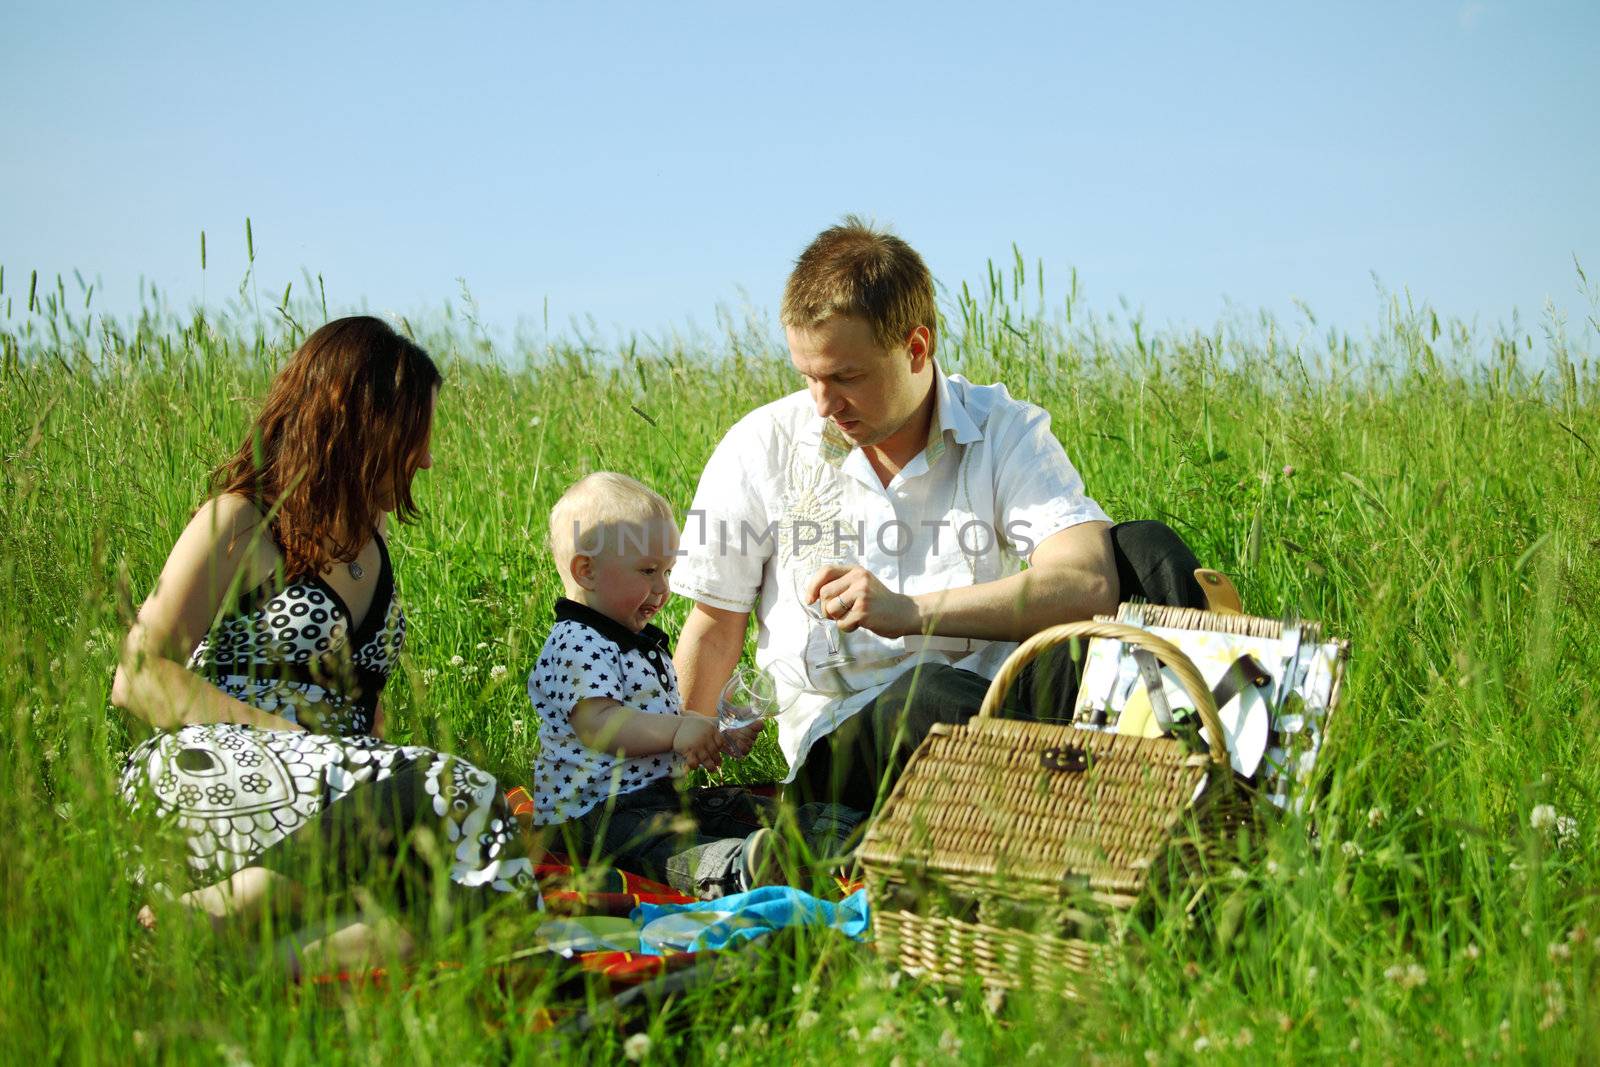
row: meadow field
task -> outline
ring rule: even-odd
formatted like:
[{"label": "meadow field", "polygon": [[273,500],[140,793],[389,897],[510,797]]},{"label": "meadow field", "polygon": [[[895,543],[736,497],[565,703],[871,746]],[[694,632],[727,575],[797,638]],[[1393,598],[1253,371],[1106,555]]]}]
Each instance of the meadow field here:
[{"label": "meadow field", "polygon": [[[143,897],[125,875],[130,826],[112,787],[133,730],[107,699],[120,637],[217,464],[237,444],[274,369],[325,308],[241,299],[205,311],[106,321],[80,288],[0,282],[0,913],[0,1062],[287,1063],[705,1062],[1046,1063],[1586,1061],[1600,1053],[1600,362],[1594,293],[1580,316],[1497,328],[1445,320],[1403,294],[1375,300],[1373,325],[1354,335],[1298,319],[1240,318],[1194,334],[1158,330],[1136,318],[1093,316],[1019,260],[944,296],[943,365],[1043,406],[1093,494],[1114,518],[1164,518],[1213,566],[1234,575],[1250,612],[1321,619],[1354,647],[1343,704],[1319,769],[1312,814],[1274,820],[1257,861],[1229,875],[1246,908],[1231,933],[1157,909],[1133,937],[1137,947],[1090,1002],[945,990],[895,975],[865,949],[828,936],[793,936],[747,951],[718,979],[586,1031],[548,1029],[546,1007],[601,1001],[548,966],[505,970],[534,918],[503,913],[428,940],[412,971],[355,991],[289,983],[269,929],[225,940],[175,920],[148,934],[133,921]],[[735,418],[801,384],[765,324],[731,321],[719,336],[599,347],[578,339],[498,347],[461,311],[405,323],[444,367],[431,470],[417,482],[423,518],[391,536],[411,629],[403,665],[385,693],[391,737],[467,752],[514,785],[530,768],[537,729],[522,691],[559,591],[543,544],[547,509],[572,478],[604,467],[638,476],[687,509],[704,459]],[[726,779],[767,780],[783,770],[770,736]],[[675,634],[686,605],[674,602],[662,624]]]}]

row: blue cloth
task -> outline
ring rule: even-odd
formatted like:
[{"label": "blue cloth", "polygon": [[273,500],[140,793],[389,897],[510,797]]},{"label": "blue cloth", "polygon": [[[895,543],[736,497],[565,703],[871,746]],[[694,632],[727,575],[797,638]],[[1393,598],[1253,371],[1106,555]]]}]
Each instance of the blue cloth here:
[{"label": "blue cloth", "polygon": [[824,901],[802,891],[782,886],[768,886],[718,899],[678,905],[640,904],[630,915],[640,927],[641,954],[664,955],[670,952],[716,950],[755,939],[782,928],[796,926],[829,927],[855,940],[865,940],[870,923],[869,906],[864,888],[837,903]]}]

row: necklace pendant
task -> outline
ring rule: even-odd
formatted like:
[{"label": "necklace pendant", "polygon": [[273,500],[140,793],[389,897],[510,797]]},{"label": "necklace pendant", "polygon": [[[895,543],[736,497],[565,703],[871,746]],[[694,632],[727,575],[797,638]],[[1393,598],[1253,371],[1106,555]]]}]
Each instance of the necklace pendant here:
[{"label": "necklace pendant", "polygon": [[359,581],[364,577],[364,568],[358,563],[352,560],[347,563],[347,569],[352,579]]}]

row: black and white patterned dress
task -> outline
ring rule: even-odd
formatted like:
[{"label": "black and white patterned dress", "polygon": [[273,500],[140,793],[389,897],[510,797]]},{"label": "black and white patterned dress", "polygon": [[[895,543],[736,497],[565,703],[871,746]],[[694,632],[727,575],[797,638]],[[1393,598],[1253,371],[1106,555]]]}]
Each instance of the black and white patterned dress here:
[{"label": "black and white patterned dress", "polygon": [[268,583],[253,593],[196,646],[187,666],[236,699],[307,727],[308,732],[263,729],[239,724],[188,725],[153,735],[131,751],[120,779],[123,796],[132,809],[170,821],[184,837],[192,884],[209,884],[249,865],[271,865],[285,845],[316,833],[331,809],[381,784],[413,794],[405,805],[371,804],[372,811],[410,811],[413,825],[384,827],[398,837],[425,823],[449,852],[451,880],[460,887],[538,895],[531,865],[495,778],[462,759],[424,747],[387,744],[371,735],[379,694],[396,663],[405,637],[405,621],[395,590],[387,547],[378,537],[382,565],[366,620],[352,632],[351,614],[338,593],[320,576],[301,578],[276,591]]}]

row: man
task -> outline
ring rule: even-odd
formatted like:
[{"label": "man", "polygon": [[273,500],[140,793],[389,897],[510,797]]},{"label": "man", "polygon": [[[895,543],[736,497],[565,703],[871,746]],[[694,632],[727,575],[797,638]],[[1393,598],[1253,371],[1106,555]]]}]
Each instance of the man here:
[{"label": "man", "polygon": [[[790,767],[791,793],[801,800],[831,800],[867,812],[886,795],[904,761],[935,722],[963,722],[976,712],[992,675],[1019,641],[1047,626],[1114,610],[1120,598],[1136,593],[1161,602],[1202,603],[1192,554],[1159,523],[1113,528],[1050,431],[1047,412],[1011,397],[1003,385],[978,386],[942,371],[935,360],[937,316],[932,278],[920,256],[902,240],[851,218],[819,235],[799,258],[786,286],[781,313],[792,362],[807,388],[754,411],[731,428],[706,465],[684,532],[683,554],[670,579],[674,591],[695,601],[674,658],[687,708],[714,714],[720,690],[738,661],[752,610],[759,620],[757,663],[773,672],[788,706],[779,719],[779,743]],[[1060,655],[1029,675],[1009,710],[1042,716],[1064,711],[1076,684],[1072,661]],[[829,623],[836,624],[849,662],[824,667]]]}]

